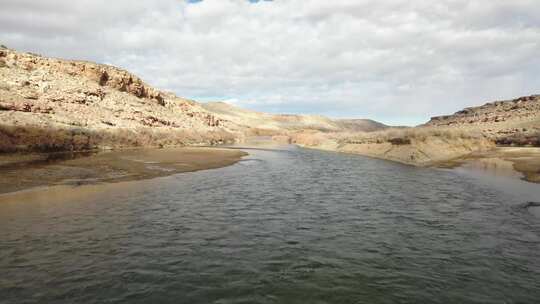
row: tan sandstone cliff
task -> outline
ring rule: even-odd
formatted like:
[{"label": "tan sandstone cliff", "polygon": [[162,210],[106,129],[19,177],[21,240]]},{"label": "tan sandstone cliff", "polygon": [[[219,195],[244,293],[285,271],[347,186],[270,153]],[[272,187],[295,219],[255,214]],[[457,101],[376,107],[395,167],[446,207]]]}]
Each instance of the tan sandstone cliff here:
[{"label": "tan sandstone cliff", "polygon": [[527,146],[540,146],[540,95],[531,95],[505,101],[498,101],[487,103],[481,106],[475,107],[469,107],[457,112],[452,115],[434,117],[425,125],[429,127],[446,127],[477,130],[481,131],[484,135],[500,145]]},{"label": "tan sandstone cliff", "polygon": [[193,101],[177,97],[173,94],[154,89],[135,76],[126,71],[111,66],[81,61],[73,61],[43,57],[35,54],[19,52],[4,47],[0,49],[0,151],[28,151],[32,150],[45,151],[82,150],[101,148],[118,148],[122,147],[212,144],[235,141],[243,136],[233,123],[218,118]]}]

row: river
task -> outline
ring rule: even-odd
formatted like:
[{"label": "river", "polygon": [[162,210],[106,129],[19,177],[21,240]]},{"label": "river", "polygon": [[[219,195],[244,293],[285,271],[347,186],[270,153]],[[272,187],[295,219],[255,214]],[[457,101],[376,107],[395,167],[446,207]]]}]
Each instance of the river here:
[{"label": "river", "polygon": [[540,213],[526,202],[540,199],[540,186],[515,179],[478,174],[472,171],[419,168],[358,156],[311,150],[290,146],[279,149],[247,149],[249,156],[229,167],[137,181],[103,185],[72,186],[49,192],[37,192],[0,204],[0,303],[536,303],[540,297]]}]

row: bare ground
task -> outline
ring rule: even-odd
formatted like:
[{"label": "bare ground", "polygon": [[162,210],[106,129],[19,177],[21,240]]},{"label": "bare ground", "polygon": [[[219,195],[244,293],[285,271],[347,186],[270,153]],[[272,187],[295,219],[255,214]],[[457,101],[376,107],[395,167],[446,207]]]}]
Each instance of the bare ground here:
[{"label": "bare ground", "polygon": [[68,154],[64,153],[42,154],[4,155],[0,156],[0,193],[6,193],[44,186],[69,185],[74,186],[98,183],[128,181],[146,179],[186,172],[217,168],[231,165],[240,160],[247,153],[237,150],[214,148],[170,148],[166,149],[136,149],[95,153],[89,152]]},{"label": "bare ground", "polygon": [[519,177],[530,182],[540,183],[540,148],[526,147],[498,147],[491,150],[469,154],[463,157],[439,163],[437,166],[447,168],[453,168],[462,166],[467,167],[473,167],[488,171],[498,175],[505,175]]}]

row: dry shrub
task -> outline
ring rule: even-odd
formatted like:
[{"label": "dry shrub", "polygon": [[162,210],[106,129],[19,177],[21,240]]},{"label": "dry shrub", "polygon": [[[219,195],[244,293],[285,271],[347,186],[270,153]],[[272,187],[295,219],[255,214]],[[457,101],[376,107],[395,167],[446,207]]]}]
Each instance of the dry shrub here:
[{"label": "dry shrub", "polygon": [[364,132],[355,134],[342,140],[345,143],[361,144],[368,143],[382,143],[389,142],[398,145],[409,144],[414,141],[417,142],[424,142],[432,138],[439,138],[445,140],[472,139],[479,139],[483,137],[480,131],[455,128],[425,127],[417,127],[413,128],[395,128],[374,132],[366,133]]},{"label": "dry shrub", "polygon": [[237,135],[219,129],[207,132],[199,132],[187,130],[177,130],[154,128],[124,129],[119,128],[96,131],[80,128],[42,128],[31,126],[6,126],[0,125],[0,152],[38,151],[43,152],[80,151],[108,148],[114,149],[132,147],[157,147],[187,145],[212,145],[235,142]]},{"label": "dry shrub", "polygon": [[496,144],[502,146],[525,147],[540,147],[540,132],[534,132],[529,134],[514,134],[506,136],[505,135],[497,137],[495,140]]}]

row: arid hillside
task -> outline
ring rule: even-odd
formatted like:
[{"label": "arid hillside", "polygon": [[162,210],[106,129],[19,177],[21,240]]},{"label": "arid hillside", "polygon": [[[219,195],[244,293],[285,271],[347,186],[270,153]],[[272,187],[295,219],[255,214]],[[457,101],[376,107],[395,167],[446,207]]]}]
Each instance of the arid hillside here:
[{"label": "arid hillside", "polygon": [[241,141],[247,136],[267,135],[288,136],[292,132],[314,131],[329,132],[361,131],[366,132],[381,130],[389,127],[374,121],[361,119],[333,120],[322,116],[306,115],[269,114],[243,109],[221,102],[206,103],[202,104],[153,88],[131,73],[115,67],[90,62],[65,60],[45,57],[36,54],[19,52],[1,46],[0,51],[0,152],[31,151],[67,151],[135,147],[215,144]]},{"label": "arid hillside", "polygon": [[242,138],[242,134],[234,131],[240,129],[232,123],[219,119],[195,102],[152,88],[137,77],[124,70],[109,66],[89,62],[64,60],[44,57],[34,54],[18,52],[1,46],[0,51],[0,151],[50,151],[149,146],[212,144],[235,141]]},{"label": "arid hillside", "polygon": [[346,130],[352,132],[371,132],[378,131],[390,128],[390,126],[384,124],[370,119],[339,119],[334,121],[341,129]]},{"label": "arid hillside", "polygon": [[421,126],[412,128],[387,128],[383,130],[372,132],[335,132],[331,133],[313,132],[297,132],[291,136],[290,142],[296,143],[302,146],[335,151],[360,154],[415,165],[432,165],[463,157],[474,153],[491,150],[497,146],[530,147],[540,147],[540,96],[534,95],[511,100],[488,103],[479,107],[468,108],[451,115],[432,118],[429,122]]},{"label": "arid hillside", "polygon": [[429,127],[449,127],[465,129],[473,129],[481,131],[485,136],[492,139],[498,144],[503,145],[526,146],[540,146],[540,95],[532,95],[513,99],[513,100],[490,102],[478,107],[469,107],[457,112],[452,115],[434,117],[425,125]]},{"label": "arid hillside", "polygon": [[217,117],[233,122],[243,128],[248,135],[277,135],[292,130],[312,129],[326,132],[331,131],[337,131],[341,129],[331,120],[323,116],[307,115],[296,115],[270,114],[243,109],[223,102],[211,102],[201,104],[206,110],[212,113]]},{"label": "arid hillside", "polygon": [[367,119],[332,119],[318,115],[270,114],[243,109],[223,102],[211,102],[200,104],[207,110],[222,119],[233,122],[237,125],[243,127],[244,132],[248,135],[286,135],[292,132],[305,131],[336,132],[356,131],[369,132],[385,129],[387,126],[381,123]]}]

